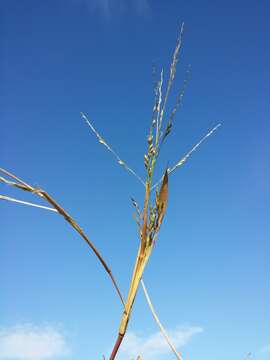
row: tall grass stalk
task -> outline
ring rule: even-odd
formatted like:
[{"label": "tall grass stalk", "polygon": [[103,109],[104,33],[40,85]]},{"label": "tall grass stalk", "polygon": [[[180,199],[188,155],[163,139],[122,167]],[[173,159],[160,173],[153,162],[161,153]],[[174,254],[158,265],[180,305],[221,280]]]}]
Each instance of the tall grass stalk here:
[{"label": "tall grass stalk", "polygon": [[[44,190],[30,185],[12,173],[0,167],[0,171],[4,176],[0,177],[0,182],[33,194],[46,201],[49,206],[28,202],[4,195],[0,195],[0,200],[3,200],[56,212],[64,218],[87,244],[96,256],[109,276],[117,294],[123,306],[123,312],[120,321],[117,338],[110,355],[110,360],[115,359],[127,330],[138,288],[141,282],[147,302],[155,320],[172,351],[178,360],[182,360],[181,356],[173,345],[157,316],[142,278],[157,239],[167,209],[168,199],[169,178],[174,171],[182,166],[204,141],[218,129],[220,124],[216,125],[191,148],[174,166],[166,168],[162,177],[154,183],[154,174],[162,147],[171,132],[176,112],[182,102],[187,87],[188,79],[186,79],[176,98],[176,103],[167,116],[167,106],[176,73],[177,65],[183,42],[184,24],[182,24],[173,54],[166,86],[163,92],[165,72],[161,71],[159,80],[155,84],[154,92],[155,96],[149,132],[147,136],[147,150],[144,156],[145,180],[134,171],[114,150],[99,133],[85,114],[81,113],[83,119],[99,141],[114,157],[119,165],[136,178],[144,188],[145,192],[142,211],[135,199],[131,199],[136,211],[135,219],[139,228],[140,242],[136,257],[127,297],[125,301],[111,270],[98,250],[75,220]],[[139,355],[137,360],[143,360]]]},{"label": "tall grass stalk", "polygon": [[[145,182],[145,194],[143,210],[138,219],[140,230],[140,243],[135,263],[125,308],[121,318],[118,335],[110,356],[110,360],[114,360],[125,335],[130,318],[134,302],[142,276],[150,257],[166,212],[168,200],[168,194],[169,174],[184,164],[190,156],[220,125],[216,126],[209,132],[171,169],[166,169],[162,178],[157,183],[153,185],[153,179],[157,161],[161,151],[161,147],[171,132],[174,116],[178,106],[182,100],[182,96],[178,97],[176,104],[169,116],[166,123],[164,124],[165,113],[168,100],[175,76],[178,61],[182,43],[184,28],[184,24],[182,24],[179,37],[178,37],[171,64],[164,99],[162,98],[163,74],[163,69],[161,72],[160,79],[157,84],[155,90],[155,99],[149,133],[147,137],[147,151],[144,157],[144,163],[146,171]],[[152,202],[151,193],[155,188],[155,196]],[[180,93],[183,94],[186,86]]]}]

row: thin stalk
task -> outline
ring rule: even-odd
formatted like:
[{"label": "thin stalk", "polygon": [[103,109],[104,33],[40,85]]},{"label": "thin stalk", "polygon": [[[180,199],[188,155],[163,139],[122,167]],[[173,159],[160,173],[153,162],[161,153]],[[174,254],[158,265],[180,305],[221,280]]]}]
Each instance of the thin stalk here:
[{"label": "thin stalk", "polygon": [[[125,335],[138,289],[142,276],[153,249],[154,242],[149,231],[149,226],[152,220],[149,217],[149,225],[148,223],[149,208],[150,204],[151,187],[156,161],[156,153],[155,153],[148,164],[147,169],[147,176],[145,186],[145,196],[143,212],[143,222],[140,233],[141,240],[130,285],[128,296],[124,313],[122,315],[117,339],[112,351],[110,358],[110,360],[114,360],[122,340]],[[158,211],[158,216],[156,225],[154,239],[156,237],[166,211],[168,191],[168,180],[167,171],[166,169],[164,180],[161,187],[159,196],[160,204]]]},{"label": "thin stalk", "polygon": [[119,333],[115,344],[110,357],[110,360],[113,359],[115,359],[117,353],[119,349],[121,344],[124,337],[124,335],[120,334]]},{"label": "thin stalk", "polygon": [[[172,168],[168,168],[168,176],[178,168],[182,166],[188,159],[198,148],[202,143],[218,129],[221,125],[222,124],[218,124],[213,128],[202,138],[188,151],[188,153],[181,158]],[[163,178],[163,176],[151,187],[151,191],[155,188],[162,182]]]},{"label": "thin stalk", "polygon": [[159,135],[160,124],[159,124],[161,108],[162,100],[162,95],[163,77],[163,69],[162,69],[160,77],[159,85],[157,91],[158,89],[158,97],[157,108],[156,125],[156,138],[155,142],[156,144],[156,148],[158,147]]},{"label": "thin stalk", "polygon": [[24,185],[24,186],[29,188],[30,189],[34,189],[31,186],[21,179],[15,175],[2,168],[0,168],[0,172],[1,172],[14,180],[19,182],[20,184]]},{"label": "thin stalk", "polygon": [[116,159],[118,164],[123,167],[123,168],[134,176],[145,186],[145,184],[141,177],[131,168],[127,165],[125,161],[120,158],[120,157],[115,151],[105,140],[94,127],[90,121],[85,114],[81,112],[82,119],[83,118],[86,122],[87,124],[98,139],[99,143],[106,147],[109,152],[111,152]]},{"label": "thin stalk", "polygon": [[0,195],[0,200],[4,200],[21,204],[26,205],[43,209],[55,212],[59,212],[55,209],[50,207],[44,206],[37,204],[20,200],[10,197],[2,195]]},{"label": "thin stalk", "polygon": [[158,317],[151,301],[145,285],[143,279],[141,279],[141,283],[144,293],[145,296],[150,309],[155,321],[156,321],[157,325],[159,326],[160,330],[169,346],[175,355],[178,360],[183,360],[183,359],[179,353],[177,351],[171,340],[167,334],[166,331],[160,321]]},{"label": "thin stalk", "polygon": [[179,53],[181,49],[184,30],[184,23],[182,23],[179,36],[177,42],[175,50],[174,50],[172,62],[170,68],[170,72],[167,87],[163,104],[160,114],[159,123],[159,133],[163,125],[162,124],[164,115],[166,108],[167,103],[175,76],[177,63],[178,61]]},{"label": "thin stalk", "polygon": [[147,180],[145,187],[145,197],[143,213],[143,223],[141,231],[141,240],[135,264],[132,278],[130,286],[127,300],[125,306],[125,310],[122,315],[118,334],[117,339],[114,346],[110,356],[110,360],[114,360],[115,358],[121,343],[126,333],[127,328],[128,324],[131,314],[134,302],[138,289],[142,275],[147,264],[152,251],[152,246],[147,246],[147,230],[148,214],[150,195],[150,191],[153,172],[152,170],[151,175]]}]

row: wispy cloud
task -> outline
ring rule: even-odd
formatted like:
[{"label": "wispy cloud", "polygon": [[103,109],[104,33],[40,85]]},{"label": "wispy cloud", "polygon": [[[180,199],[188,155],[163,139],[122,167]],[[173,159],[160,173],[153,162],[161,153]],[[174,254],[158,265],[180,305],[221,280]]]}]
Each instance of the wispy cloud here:
[{"label": "wispy cloud", "polygon": [[135,12],[139,15],[144,16],[150,13],[151,11],[151,9],[150,4],[148,0],[137,0],[133,1],[133,4]]},{"label": "wispy cloud", "polygon": [[[146,337],[137,334],[133,332],[129,332],[124,340],[123,345],[120,351],[119,356],[119,360],[125,360],[134,358],[136,359],[138,355],[141,355],[143,359],[152,360],[156,360],[162,358],[162,356],[168,355],[171,351],[168,346],[161,333],[157,332]],[[182,347],[188,343],[194,335],[202,332],[204,330],[200,327],[179,327],[174,330],[169,332],[170,337],[174,344],[178,349]]]},{"label": "wispy cloud", "polygon": [[89,1],[88,0],[84,0],[90,7],[91,8],[98,11],[99,12],[104,16],[107,18],[111,16],[112,8],[112,4],[111,0],[92,0],[89,4]]},{"label": "wispy cloud", "polygon": [[0,328],[0,359],[29,360],[36,360],[51,359],[55,357],[60,357],[69,353],[69,350],[64,336],[56,329],[50,326],[34,326],[30,324],[25,324],[7,328]]},{"label": "wispy cloud", "polygon": [[73,2],[77,1],[82,2],[89,7],[89,9],[93,10],[99,13],[103,16],[107,18],[127,12],[131,12],[139,16],[144,16],[150,13],[150,9],[151,9],[150,5],[149,0],[73,0]]},{"label": "wispy cloud", "polygon": [[270,353],[270,344],[268,344],[264,346],[260,349],[261,354],[262,353]]}]

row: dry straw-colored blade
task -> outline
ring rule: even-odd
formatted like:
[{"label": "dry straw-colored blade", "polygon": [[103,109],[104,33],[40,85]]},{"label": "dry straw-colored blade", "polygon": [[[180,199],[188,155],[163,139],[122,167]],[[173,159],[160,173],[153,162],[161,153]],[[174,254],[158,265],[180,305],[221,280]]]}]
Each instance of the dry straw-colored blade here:
[{"label": "dry straw-colored blade", "polygon": [[168,335],[165,329],[161,323],[159,319],[152,303],[148,292],[144,282],[142,278],[141,281],[141,283],[145,297],[147,301],[148,305],[155,320],[159,328],[167,343],[178,360],[183,360],[181,355],[177,351],[172,341]]},{"label": "dry straw-colored blade", "polygon": [[29,202],[24,201],[7,196],[1,195],[0,196],[0,200],[5,200],[11,202],[20,203],[18,204],[26,205],[43,209],[55,212],[57,212],[57,210],[53,208],[37,204]]},{"label": "dry straw-colored blade", "polygon": [[[92,250],[98,259],[109,276],[125,310],[125,303],[122,295],[118,285],[110,269],[100,253],[95,246],[74,219],[44,190],[37,188],[31,186],[10,172],[4,169],[0,168],[0,172],[8,176],[18,182],[11,181],[2,177],[1,176],[0,181],[8,185],[22,189],[22,190],[27,191],[40,197],[49,203],[74,229],[83,239]],[[17,199],[9,198],[14,200],[8,200],[10,201],[19,202]],[[35,206],[34,204],[28,203],[27,205]],[[46,209],[49,210],[49,208]]]},{"label": "dry straw-colored blade", "polygon": [[163,220],[164,216],[166,212],[168,200],[168,173],[167,168],[163,177],[163,180],[158,198],[158,220],[157,231],[158,231],[160,227]]},{"label": "dry straw-colored blade", "polygon": [[6,170],[7,169],[0,168],[0,172],[1,172],[11,178],[16,181],[22,185],[24,185],[26,187],[34,189],[31,186],[21,179],[15,175]]}]

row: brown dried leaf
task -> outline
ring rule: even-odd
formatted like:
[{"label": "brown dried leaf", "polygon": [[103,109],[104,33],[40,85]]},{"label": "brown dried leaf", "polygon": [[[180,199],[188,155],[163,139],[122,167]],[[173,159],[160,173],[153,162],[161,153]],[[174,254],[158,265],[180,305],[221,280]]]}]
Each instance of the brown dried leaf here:
[{"label": "brown dried leaf", "polygon": [[163,220],[166,211],[168,199],[168,170],[166,169],[160,191],[159,195],[158,204],[158,224],[157,228],[159,229]]}]

